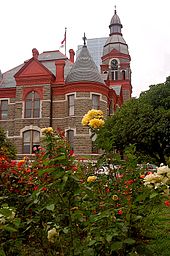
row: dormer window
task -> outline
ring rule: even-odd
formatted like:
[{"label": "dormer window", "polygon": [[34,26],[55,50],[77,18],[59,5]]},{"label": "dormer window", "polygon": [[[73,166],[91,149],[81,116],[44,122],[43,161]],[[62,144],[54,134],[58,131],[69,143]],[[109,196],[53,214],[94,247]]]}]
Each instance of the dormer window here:
[{"label": "dormer window", "polygon": [[27,96],[25,100],[25,113],[24,117],[27,118],[39,118],[40,116],[40,98],[37,92],[33,91],[31,92],[30,92]]}]

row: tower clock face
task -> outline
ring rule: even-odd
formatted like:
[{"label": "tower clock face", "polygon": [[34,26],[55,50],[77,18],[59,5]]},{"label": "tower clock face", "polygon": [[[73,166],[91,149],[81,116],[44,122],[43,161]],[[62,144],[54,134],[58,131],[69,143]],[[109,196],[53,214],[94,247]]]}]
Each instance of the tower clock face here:
[{"label": "tower clock face", "polygon": [[111,62],[111,68],[113,69],[117,69],[118,67],[118,61],[115,59],[114,58]]}]

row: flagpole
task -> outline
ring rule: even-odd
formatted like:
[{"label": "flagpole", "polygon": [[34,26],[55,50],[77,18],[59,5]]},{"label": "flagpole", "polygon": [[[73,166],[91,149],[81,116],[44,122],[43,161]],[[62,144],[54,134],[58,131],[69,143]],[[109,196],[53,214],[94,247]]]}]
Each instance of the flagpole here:
[{"label": "flagpole", "polygon": [[66,40],[66,34],[67,28],[65,26],[65,56],[66,54],[66,42],[67,38]]}]

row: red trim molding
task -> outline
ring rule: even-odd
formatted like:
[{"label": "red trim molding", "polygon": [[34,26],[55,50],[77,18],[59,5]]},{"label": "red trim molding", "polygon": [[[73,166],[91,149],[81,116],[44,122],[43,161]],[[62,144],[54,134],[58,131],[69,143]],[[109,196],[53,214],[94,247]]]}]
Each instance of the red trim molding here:
[{"label": "red trim molding", "polygon": [[0,88],[0,98],[16,98],[16,88]]}]

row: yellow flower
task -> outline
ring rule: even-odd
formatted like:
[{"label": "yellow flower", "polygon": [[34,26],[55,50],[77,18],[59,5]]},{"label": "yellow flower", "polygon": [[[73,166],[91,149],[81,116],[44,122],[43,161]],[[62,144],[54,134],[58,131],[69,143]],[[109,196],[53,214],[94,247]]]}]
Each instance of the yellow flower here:
[{"label": "yellow flower", "polygon": [[47,127],[49,128],[43,128],[42,127],[41,132],[47,134],[52,134],[53,132],[53,128],[51,127]]},{"label": "yellow flower", "polygon": [[[87,114],[83,115],[85,116],[83,117],[81,122],[83,126],[89,126],[87,125],[91,126],[93,128],[100,128],[104,123],[103,116],[103,112],[101,110],[91,109],[93,110],[89,110]],[[92,121],[93,120],[101,120],[99,121]],[[92,124],[93,122],[95,124],[93,125]],[[94,127],[92,126],[96,126],[97,127]],[[90,123],[91,122],[91,125]]]},{"label": "yellow flower", "polygon": [[87,114],[83,117],[82,121],[82,125],[85,126],[87,126],[89,122],[89,118],[88,118]]},{"label": "yellow flower", "polygon": [[90,176],[87,178],[87,182],[92,182],[96,181],[97,177],[95,176]]},{"label": "yellow flower", "polygon": [[117,195],[113,195],[112,198],[115,202],[116,201],[119,199]]},{"label": "yellow flower", "polygon": [[104,124],[104,120],[101,119],[97,119],[96,118],[92,119],[89,123],[89,126],[92,128],[99,128],[103,126]]},{"label": "yellow flower", "polygon": [[24,163],[25,162],[24,158],[23,160],[20,160],[19,163]]}]

